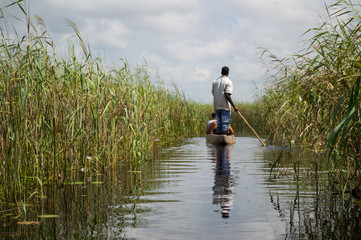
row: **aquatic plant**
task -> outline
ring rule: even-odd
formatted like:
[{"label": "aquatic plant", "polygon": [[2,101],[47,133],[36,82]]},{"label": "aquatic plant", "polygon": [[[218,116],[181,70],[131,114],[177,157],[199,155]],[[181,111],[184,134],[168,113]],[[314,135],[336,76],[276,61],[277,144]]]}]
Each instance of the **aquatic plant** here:
[{"label": "aquatic plant", "polygon": [[341,185],[343,190],[353,187],[360,182],[361,118],[360,79],[361,75],[360,70],[361,63],[360,46],[361,25],[359,20],[361,16],[361,4],[350,1],[340,1],[327,7],[328,14],[320,26],[308,30],[304,36],[313,35],[306,41],[305,49],[289,57],[281,59],[265,50],[261,55],[273,67],[273,80],[270,87],[266,89],[262,97],[262,110],[265,122],[265,130],[268,134],[268,139],[273,142],[286,142],[293,140],[300,144],[312,146],[315,151],[328,153],[329,167],[330,171]]},{"label": "aquatic plant", "polygon": [[[235,102],[235,104],[249,124],[256,130],[256,132],[262,135],[265,135],[263,125],[264,121],[263,120],[263,114],[260,102],[256,100],[252,102]],[[232,111],[231,116],[230,122],[232,127],[236,132],[237,137],[238,136],[255,136],[251,129],[249,127],[241,117],[237,113]]]},{"label": "aquatic plant", "polygon": [[18,7],[24,15],[27,33],[10,32],[6,16],[0,10],[2,25],[0,32],[0,188],[0,199],[6,199],[1,204],[10,202],[17,203],[21,201],[26,202],[31,195],[41,195],[43,185],[58,182],[72,181],[77,172],[106,173],[118,166],[119,162],[128,161],[133,168],[137,168],[144,161],[151,158],[152,151],[189,137],[203,133],[204,123],[208,118],[203,112],[204,106],[191,101],[176,87],[169,87],[156,75],[152,74],[146,65],[131,68],[126,60],[110,67],[103,64],[101,59],[93,57],[90,47],[84,42],[78,29],[72,21],[68,20],[69,26],[73,29],[82,50],[81,55],[75,53],[76,46],[70,41],[67,56],[59,56],[55,44],[47,34],[44,21],[39,17],[33,17],[38,24],[32,22],[24,1],[14,1],[9,7]]}]

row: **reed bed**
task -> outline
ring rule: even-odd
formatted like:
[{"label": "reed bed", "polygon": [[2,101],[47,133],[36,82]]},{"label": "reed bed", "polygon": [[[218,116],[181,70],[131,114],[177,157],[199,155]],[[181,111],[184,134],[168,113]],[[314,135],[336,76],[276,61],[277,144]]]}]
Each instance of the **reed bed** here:
[{"label": "reed bed", "polygon": [[[143,161],[150,159],[154,150],[168,145],[187,137],[197,136],[203,133],[208,116],[204,113],[205,107],[190,100],[175,86],[171,88],[167,87],[160,78],[150,72],[146,65],[131,68],[126,61],[120,62],[121,66],[105,67],[100,58],[93,58],[90,49],[83,41],[75,24],[69,21],[69,25],[73,28],[80,41],[82,56],[75,55],[76,47],[69,42],[68,56],[62,57],[58,56],[53,42],[46,34],[45,25],[40,17],[35,17],[39,24],[32,24],[23,3],[19,2],[13,3],[24,11],[28,31],[23,37],[14,32],[8,33],[8,27],[1,28],[0,52],[0,205],[11,202],[18,203],[36,195],[42,195],[42,186],[47,183],[71,181],[77,172],[108,173],[116,168],[120,162],[127,161],[135,171]],[[2,16],[3,26],[7,25],[4,15]],[[13,39],[8,36],[18,36]]]},{"label": "reed bed", "polygon": [[[235,104],[240,111],[243,116],[255,131],[262,136],[266,136],[263,125],[264,124],[263,115],[261,104],[259,100],[256,100],[252,102],[235,102]],[[232,112],[231,116],[230,123],[232,127],[235,131],[237,136],[249,136],[256,137],[252,131],[249,127],[244,121],[236,112]]]},{"label": "reed bed", "polygon": [[272,86],[265,90],[261,100],[266,132],[270,142],[288,142],[292,140],[301,145],[312,146],[317,153],[323,152],[328,156],[326,161],[329,170],[337,182],[341,183],[342,190],[359,188],[361,178],[360,174],[361,148],[361,106],[360,85],[361,75],[360,71],[361,61],[360,49],[361,45],[361,25],[359,20],[361,16],[361,7],[359,3],[355,4],[350,1],[340,1],[335,4],[327,6],[328,16],[322,20],[322,24],[306,32],[304,36],[312,35],[306,42],[305,49],[289,57],[281,59],[267,51],[263,52],[262,57],[272,66],[275,73]]}]

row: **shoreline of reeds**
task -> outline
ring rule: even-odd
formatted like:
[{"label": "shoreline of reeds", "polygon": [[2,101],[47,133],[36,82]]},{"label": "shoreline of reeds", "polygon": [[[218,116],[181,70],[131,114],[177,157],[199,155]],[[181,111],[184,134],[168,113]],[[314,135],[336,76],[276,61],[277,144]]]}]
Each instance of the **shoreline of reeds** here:
[{"label": "shoreline of reeds", "polygon": [[333,182],[337,182],[342,192],[360,189],[361,171],[361,99],[360,88],[361,74],[360,70],[361,62],[361,55],[360,51],[361,43],[360,37],[361,31],[361,24],[359,20],[361,16],[361,5],[350,1],[340,1],[327,7],[328,15],[318,27],[312,28],[304,34],[311,36],[305,44],[305,49],[286,58],[281,59],[265,50],[261,55],[272,67],[275,74],[271,86],[265,90],[260,100],[263,118],[265,122],[264,126],[269,142],[286,144],[293,140],[299,145],[311,147],[316,153],[324,155],[323,162],[327,167]]},{"label": "shoreline of reeds", "polygon": [[[120,67],[105,67],[99,58],[94,59],[89,48],[85,45],[76,26],[69,21],[79,39],[84,55],[80,57],[76,56],[73,45],[69,44],[69,57],[60,57],[56,55],[56,48],[52,40],[34,24],[28,22],[29,32],[23,37],[8,39],[9,34],[17,37],[17,33],[10,34],[1,28],[0,57],[0,133],[0,199],[16,203],[21,199],[26,199],[34,194],[42,195],[42,184],[70,180],[78,171],[86,171],[90,173],[105,173],[115,169],[120,162],[127,161],[135,171],[141,162],[152,158],[152,152],[157,149],[179,141],[185,138],[202,134],[208,117],[205,113],[205,105],[199,104],[190,100],[175,86],[171,89],[166,86],[160,78],[157,83],[151,80],[153,76],[145,64],[132,69],[125,60]],[[41,18],[36,19],[41,23]],[[29,22],[29,17],[25,16]]]}]

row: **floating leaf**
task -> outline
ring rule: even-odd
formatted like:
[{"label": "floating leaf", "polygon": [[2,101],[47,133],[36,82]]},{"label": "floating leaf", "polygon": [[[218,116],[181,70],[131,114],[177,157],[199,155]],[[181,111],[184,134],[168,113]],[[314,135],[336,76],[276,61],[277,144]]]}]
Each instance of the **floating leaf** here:
[{"label": "floating leaf", "polygon": [[37,221],[21,221],[16,223],[19,225],[38,225],[41,223]]},{"label": "floating leaf", "polygon": [[103,184],[103,182],[93,182],[90,184]]},{"label": "floating leaf", "polygon": [[57,218],[60,216],[58,215],[54,215],[49,214],[45,215],[40,215],[37,217],[42,218]]},{"label": "floating leaf", "polygon": [[26,204],[22,203],[18,203],[18,205],[20,205],[28,207],[34,207],[34,205],[25,203]]},{"label": "floating leaf", "polygon": [[3,234],[9,237],[16,237],[21,236],[21,233],[19,232],[3,232]]},{"label": "floating leaf", "polygon": [[71,182],[68,184],[73,185],[82,185],[85,183],[83,182]]}]

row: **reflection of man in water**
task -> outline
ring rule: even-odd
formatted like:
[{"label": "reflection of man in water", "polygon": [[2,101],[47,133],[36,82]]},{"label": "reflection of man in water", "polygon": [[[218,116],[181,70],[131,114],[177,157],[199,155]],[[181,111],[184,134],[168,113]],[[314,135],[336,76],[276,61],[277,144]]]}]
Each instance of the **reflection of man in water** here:
[{"label": "reflection of man in water", "polygon": [[226,146],[222,147],[216,147],[216,159],[214,183],[213,192],[213,204],[222,206],[221,207],[222,218],[228,218],[229,216],[230,209],[233,204],[233,198],[232,194],[233,190],[232,181],[232,176],[230,173],[231,168],[230,163],[229,148]]}]

